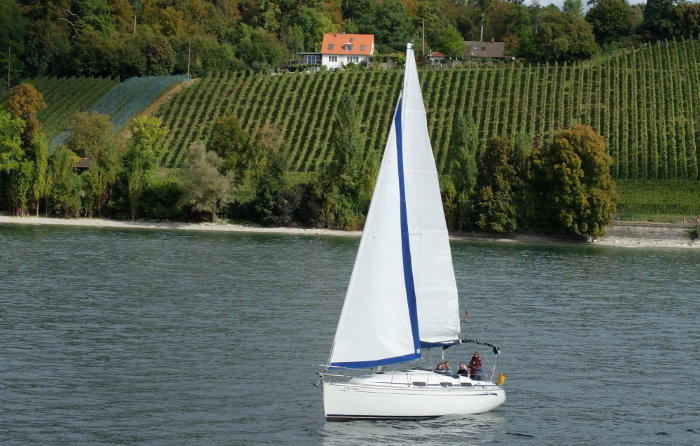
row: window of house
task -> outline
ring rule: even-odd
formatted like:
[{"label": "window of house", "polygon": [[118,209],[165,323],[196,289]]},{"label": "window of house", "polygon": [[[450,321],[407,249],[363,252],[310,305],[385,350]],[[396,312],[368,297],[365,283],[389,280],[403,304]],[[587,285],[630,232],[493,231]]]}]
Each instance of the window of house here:
[{"label": "window of house", "polygon": [[352,45],[350,44],[346,44],[345,46],[345,50],[347,51],[351,51],[352,49]]},{"label": "window of house", "polygon": [[334,48],[334,44],[330,43],[329,45],[328,43],[328,50],[333,50]]},{"label": "window of house", "polygon": [[332,62],[337,62],[337,56],[329,56],[329,61]]},{"label": "window of house", "polygon": [[486,47],[481,47],[481,51],[486,51]]},{"label": "window of house", "polygon": [[348,56],[348,62],[351,63],[359,63],[359,57],[357,56]]},{"label": "window of house", "polygon": [[474,46],[473,49],[474,51],[478,51],[479,49],[479,47],[478,46]]},{"label": "window of house", "polygon": [[360,48],[361,51],[366,51],[366,47],[365,45],[361,45]]}]

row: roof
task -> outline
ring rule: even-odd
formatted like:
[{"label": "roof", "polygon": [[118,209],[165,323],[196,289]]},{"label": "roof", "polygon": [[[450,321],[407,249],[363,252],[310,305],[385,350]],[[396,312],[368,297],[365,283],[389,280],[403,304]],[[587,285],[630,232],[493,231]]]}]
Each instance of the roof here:
[{"label": "roof", "polygon": [[434,51],[436,52],[432,52],[429,57],[434,59],[439,58],[444,58],[448,57],[444,54],[440,52]]},{"label": "roof", "polygon": [[374,34],[349,34],[341,33],[339,34],[324,34],[321,50],[321,54],[329,55],[360,55],[369,56],[373,54],[374,43]]},{"label": "roof", "polygon": [[503,42],[489,42],[469,41],[465,41],[465,48],[464,57],[504,57],[505,43]]}]

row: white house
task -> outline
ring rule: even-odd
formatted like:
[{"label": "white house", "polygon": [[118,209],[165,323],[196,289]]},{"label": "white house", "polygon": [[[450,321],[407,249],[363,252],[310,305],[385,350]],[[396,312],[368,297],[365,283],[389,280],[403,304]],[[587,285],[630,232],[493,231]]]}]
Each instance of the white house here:
[{"label": "white house", "polygon": [[374,51],[374,35],[370,34],[324,34],[321,52],[321,64],[329,69],[341,69],[345,66],[351,63],[356,64],[367,64]]}]

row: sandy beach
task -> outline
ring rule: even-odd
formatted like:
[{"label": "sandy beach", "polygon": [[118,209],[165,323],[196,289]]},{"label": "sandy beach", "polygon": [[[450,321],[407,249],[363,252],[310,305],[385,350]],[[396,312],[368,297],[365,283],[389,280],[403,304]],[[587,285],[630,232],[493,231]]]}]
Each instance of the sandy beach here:
[{"label": "sandy beach", "polygon": [[[234,224],[223,221],[216,223],[190,223],[150,221],[128,221],[92,218],[65,219],[28,216],[24,217],[0,215],[0,224],[43,225],[97,227],[127,229],[154,229],[256,233],[314,235],[356,237],[361,236],[361,231],[348,231],[318,228],[284,227],[267,227],[252,225]],[[590,242],[584,242],[573,238],[559,237],[553,237],[529,233],[497,235],[471,232],[465,233],[451,234],[451,238],[455,240],[510,242],[521,243],[566,243],[587,244],[624,247],[683,248],[700,249],[700,243],[681,237],[669,237],[639,236],[638,232],[625,237],[608,235],[596,239]]]}]

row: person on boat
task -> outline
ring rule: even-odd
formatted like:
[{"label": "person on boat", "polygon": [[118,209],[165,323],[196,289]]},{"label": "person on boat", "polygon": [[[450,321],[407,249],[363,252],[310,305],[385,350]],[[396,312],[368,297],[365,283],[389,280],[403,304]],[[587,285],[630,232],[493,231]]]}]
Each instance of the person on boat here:
[{"label": "person on boat", "polygon": [[469,375],[471,379],[478,380],[483,380],[482,362],[478,352],[475,352],[469,363]]},{"label": "person on boat", "polygon": [[469,372],[466,367],[464,363],[460,363],[459,366],[459,368],[457,372],[457,375],[464,375],[468,376],[469,374]]},{"label": "person on boat", "polygon": [[447,362],[442,362],[437,365],[437,366],[435,370],[436,373],[445,374],[452,374],[452,373],[449,367],[449,363]]}]

